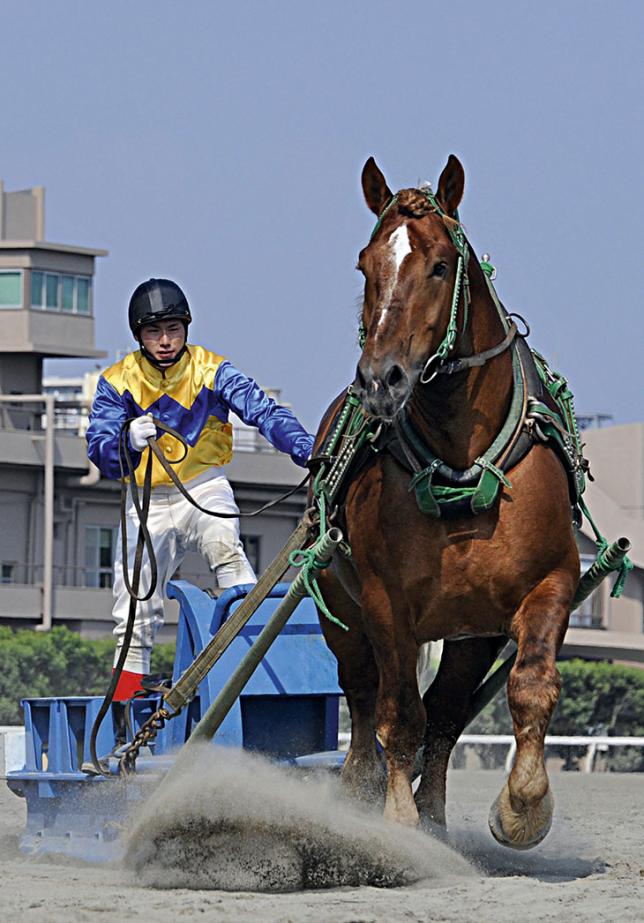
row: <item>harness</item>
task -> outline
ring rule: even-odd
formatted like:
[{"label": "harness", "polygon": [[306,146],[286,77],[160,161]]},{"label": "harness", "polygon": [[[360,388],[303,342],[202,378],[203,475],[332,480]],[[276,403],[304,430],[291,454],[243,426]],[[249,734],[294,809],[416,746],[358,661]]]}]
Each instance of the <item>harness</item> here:
[{"label": "harness", "polygon": [[[608,548],[608,543],[598,530],[583,499],[586,475],[591,477],[577,425],[572,394],[564,377],[550,368],[544,357],[527,346],[528,327],[519,315],[506,312],[493,285],[495,271],[486,255],[480,263],[490,294],[505,335],[496,346],[472,356],[451,358],[459,334],[458,311],[462,302],[462,330],[467,328],[471,305],[468,269],[470,249],[461,224],[446,214],[427,183],[420,188],[443,221],[458,255],[447,330],[436,351],[427,360],[420,375],[419,387],[428,387],[437,375],[452,375],[484,364],[509,348],[512,362],[512,394],[506,419],[488,449],[465,470],[457,470],[433,454],[416,428],[405,407],[390,424],[368,417],[352,387],[348,388],[343,405],[337,413],[317,457],[320,467],[313,483],[313,497],[319,513],[321,533],[329,516],[342,516],[348,488],[361,469],[374,462],[378,453],[386,451],[411,475],[409,489],[413,491],[420,511],[436,519],[480,514],[491,509],[497,501],[502,487],[511,490],[510,472],[530,451],[535,444],[545,444],[559,456],[567,475],[573,525],[579,529],[584,514],[593,528],[600,555]],[[612,594],[620,596],[631,562],[625,558]],[[381,214],[371,234],[372,239],[398,198],[394,195]],[[364,348],[367,332],[362,319],[359,328],[359,344]],[[525,331],[519,332],[514,317],[525,325]],[[329,506],[331,486],[336,506]]]}]

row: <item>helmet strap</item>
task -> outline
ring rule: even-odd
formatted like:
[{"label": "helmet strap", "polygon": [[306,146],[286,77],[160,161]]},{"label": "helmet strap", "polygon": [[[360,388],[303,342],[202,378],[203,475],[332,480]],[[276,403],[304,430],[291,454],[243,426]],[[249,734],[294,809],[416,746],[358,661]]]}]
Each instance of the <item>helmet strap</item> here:
[{"label": "helmet strap", "polygon": [[161,362],[154,357],[146,348],[143,344],[141,338],[137,337],[142,355],[152,365],[159,370],[163,371],[171,367],[180,361],[187,349],[187,343],[185,343],[173,359]]}]

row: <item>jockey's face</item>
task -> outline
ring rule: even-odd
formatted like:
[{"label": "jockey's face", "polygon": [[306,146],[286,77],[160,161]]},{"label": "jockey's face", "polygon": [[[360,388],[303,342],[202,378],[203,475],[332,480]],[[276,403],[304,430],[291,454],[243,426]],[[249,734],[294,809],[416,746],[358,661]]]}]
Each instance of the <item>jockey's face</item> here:
[{"label": "jockey's face", "polygon": [[184,345],[186,337],[186,330],[182,321],[174,319],[160,321],[143,326],[140,331],[141,342],[145,348],[159,363],[170,362],[175,358]]}]

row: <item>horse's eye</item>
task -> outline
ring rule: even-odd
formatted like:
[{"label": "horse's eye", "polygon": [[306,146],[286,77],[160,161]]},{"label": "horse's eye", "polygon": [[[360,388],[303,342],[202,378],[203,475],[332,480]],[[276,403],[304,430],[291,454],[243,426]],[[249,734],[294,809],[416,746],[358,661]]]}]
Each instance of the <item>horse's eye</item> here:
[{"label": "horse's eye", "polygon": [[433,268],[431,275],[437,277],[441,278],[445,277],[448,268],[446,263],[440,260]]}]

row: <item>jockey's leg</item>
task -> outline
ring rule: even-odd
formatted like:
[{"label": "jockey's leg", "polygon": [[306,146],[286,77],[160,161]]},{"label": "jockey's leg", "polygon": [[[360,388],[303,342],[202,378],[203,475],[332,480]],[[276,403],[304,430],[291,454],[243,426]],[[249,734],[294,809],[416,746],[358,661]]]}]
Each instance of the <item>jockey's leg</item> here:
[{"label": "jockey's leg", "polygon": [[[196,549],[206,558],[220,588],[225,588],[240,584],[254,584],[257,578],[249,562],[240,539],[239,518],[219,518],[202,513],[182,499],[183,508],[186,512],[186,519],[182,527],[188,546]],[[191,489],[191,494],[200,505],[207,509],[229,513],[239,513],[230,484],[226,477],[219,475]]]},{"label": "jockey's leg", "polygon": [[[180,564],[185,552],[174,526],[167,490],[155,490],[152,494],[147,523],[157,563],[157,581],[155,589],[150,599],[136,603],[136,613],[131,643],[115,695],[115,701],[123,701],[131,697],[140,687],[140,678],[150,672],[150,658],[156,635],[164,620],[163,603],[166,583]],[[125,586],[121,553],[121,531],[119,528],[114,569],[114,596],[113,617],[116,622],[114,632],[117,642],[114,664],[118,659],[122,645],[130,609],[130,597]],[[138,532],[138,521],[134,506],[130,499],[127,512],[128,574],[132,582]],[[138,597],[144,595],[150,587],[151,571],[147,553],[144,548]]]},{"label": "jockey's leg", "polygon": [[504,845],[524,849],[537,845],[546,835],[551,825],[554,803],[550,788],[544,760],[544,737],[560,691],[560,678],[556,665],[556,657],[565,635],[574,587],[570,573],[560,571],[553,573],[533,589],[523,602],[512,622],[512,632],[518,643],[517,658],[508,680],[508,701],[513,722],[517,748],[514,765],[507,782],[492,807],[489,820],[491,830],[496,839]]},{"label": "jockey's leg", "polygon": [[444,642],[439,671],[423,699],[427,715],[422,778],[415,797],[422,823],[427,826],[445,827],[446,778],[450,755],[455,744],[465,727],[469,712],[471,696],[488,671],[498,653],[506,642],[506,638],[476,638]]}]

